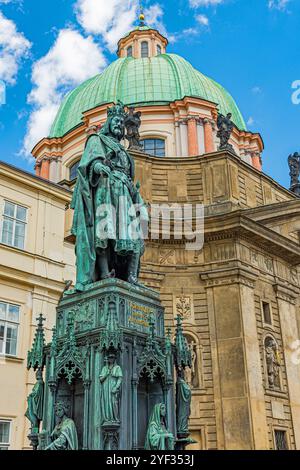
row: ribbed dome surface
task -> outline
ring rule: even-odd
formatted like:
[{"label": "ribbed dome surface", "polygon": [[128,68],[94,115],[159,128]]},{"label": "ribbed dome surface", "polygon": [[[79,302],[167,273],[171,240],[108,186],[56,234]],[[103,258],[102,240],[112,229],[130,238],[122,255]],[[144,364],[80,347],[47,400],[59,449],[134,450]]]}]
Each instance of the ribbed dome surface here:
[{"label": "ribbed dome surface", "polygon": [[231,112],[233,121],[240,130],[246,130],[246,126],[242,116],[235,102],[229,93],[220,85],[193,68],[191,64],[181,57],[174,54],[163,54],[158,56],[144,59],[126,58],[119,59],[114,62],[102,73],[88,80],[69,93],[63,101],[50,131],[50,137],[60,137],[81,123],[82,113],[103,104],[114,102],[120,100],[126,105],[144,106],[156,104],[165,104],[188,97],[196,97],[219,104],[219,111],[224,114]]}]

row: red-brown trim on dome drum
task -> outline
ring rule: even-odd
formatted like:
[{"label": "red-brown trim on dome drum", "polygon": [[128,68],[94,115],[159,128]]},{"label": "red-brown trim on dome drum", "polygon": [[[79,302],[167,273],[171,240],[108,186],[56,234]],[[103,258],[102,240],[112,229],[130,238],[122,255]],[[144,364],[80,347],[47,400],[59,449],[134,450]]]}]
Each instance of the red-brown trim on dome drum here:
[{"label": "red-brown trim on dome drum", "polygon": [[[166,158],[212,153],[217,150],[214,137],[214,125],[218,111],[218,107],[216,103],[193,97],[186,97],[182,100],[178,100],[167,104],[156,104],[145,106],[136,106],[136,110],[142,112],[142,128],[148,132],[153,131],[157,136],[162,126],[174,126],[174,134],[172,139],[168,141]],[[37,144],[32,152],[37,162],[49,157],[63,157],[83,149],[88,130],[101,125],[105,121],[107,109],[113,103],[109,103],[90,109],[82,114],[82,122],[67,133],[62,137],[44,139]],[[262,139],[259,134],[233,128],[231,142],[240,152],[241,158],[245,157],[257,169],[261,170],[260,159],[251,160],[251,156],[262,151],[264,147]],[[181,120],[187,123],[182,130],[183,135],[186,131],[186,151],[182,152],[184,145],[176,140],[176,128]],[[188,124],[189,118],[196,119],[196,131],[192,121]],[[65,169],[64,159],[62,164]],[[207,125],[205,119],[209,119]],[[201,125],[203,128],[201,137]]]}]

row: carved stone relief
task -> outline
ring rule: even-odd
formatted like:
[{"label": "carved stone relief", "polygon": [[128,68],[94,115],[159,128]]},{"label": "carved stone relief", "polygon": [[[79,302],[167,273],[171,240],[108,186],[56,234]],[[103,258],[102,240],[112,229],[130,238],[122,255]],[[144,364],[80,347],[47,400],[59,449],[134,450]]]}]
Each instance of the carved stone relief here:
[{"label": "carved stone relief", "polygon": [[219,244],[214,243],[211,245],[206,245],[205,249],[204,250],[205,262],[214,262],[232,259],[235,258],[235,246],[232,241],[228,243],[217,243]]},{"label": "carved stone relief", "polygon": [[240,251],[242,260],[243,260],[262,270],[271,274],[274,274],[274,269],[273,262],[272,258],[268,257],[256,250],[251,249],[248,247],[244,245],[240,245]]},{"label": "carved stone relief", "polygon": [[169,264],[174,265],[176,264],[175,255],[175,251],[174,249],[170,249],[166,248],[168,249],[160,249],[159,256],[159,264],[162,265],[167,265]]},{"label": "carved stone relief", "polygon": [[179,295],[174,295],[173,300],[174,308],[173,306],[174,318],[175,320],[179,314],[184,322],[190,323],[194,323],[195,322],[194,315],[194,308],[193,297],[192,295],[178,294]]}]

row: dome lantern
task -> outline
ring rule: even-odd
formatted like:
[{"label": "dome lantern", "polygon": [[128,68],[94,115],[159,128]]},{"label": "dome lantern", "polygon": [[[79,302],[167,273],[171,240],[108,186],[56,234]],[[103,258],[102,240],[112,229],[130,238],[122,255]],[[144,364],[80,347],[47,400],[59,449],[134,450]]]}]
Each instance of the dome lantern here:
[{"label": "dome lantern", "polygon": [[166,48],[168,44],[168,40],[163,36],[157,30],[150,27],[145,23],[145,16],[142,10],[139,16],[139,26],[132,30],[124,37],[119,40],[117,55],[121,58],[131,57],[137,59],[154,57],[166,53]]}]

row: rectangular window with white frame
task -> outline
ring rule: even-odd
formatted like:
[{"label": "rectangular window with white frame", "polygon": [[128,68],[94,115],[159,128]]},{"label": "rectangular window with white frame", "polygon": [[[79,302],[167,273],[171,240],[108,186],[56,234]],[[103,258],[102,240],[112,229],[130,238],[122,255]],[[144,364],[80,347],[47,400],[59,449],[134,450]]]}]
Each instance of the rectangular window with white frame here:
[{"label": "rectangular window with white frame", "polygon": [[2,419],[0,417],[0,450],[8,450],[10,446],[11,425],[11,421]]},{"label": "rectangular window with white frame", "polygon": [[4,200],[1,229],[1,243],[18,248],[24,249],[25,243],[25,239],[27,220],[27,208],[9,201]]},{"label": "rectangular window with white frame", "polygon": [[17,350],[18,334],[20,318],[20,307],[9,303],[1,302],[0,300],[0,355],[17,356]]}]

